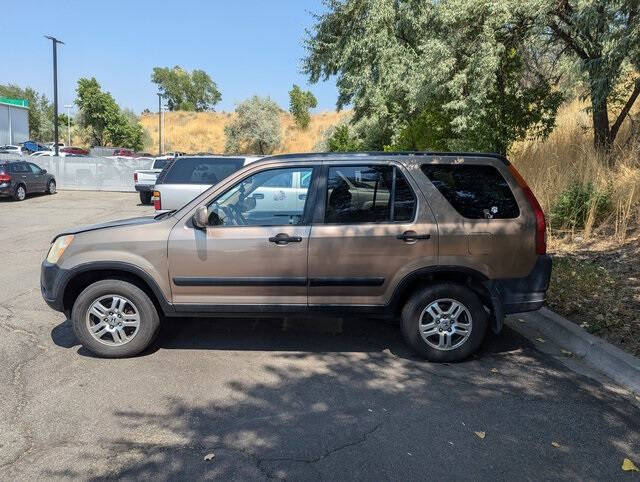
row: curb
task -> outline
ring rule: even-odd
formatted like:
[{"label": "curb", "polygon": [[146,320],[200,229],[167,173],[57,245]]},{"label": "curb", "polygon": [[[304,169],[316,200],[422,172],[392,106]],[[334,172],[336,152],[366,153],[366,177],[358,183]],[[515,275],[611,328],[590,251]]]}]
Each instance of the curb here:
[{"label": "curb", "polygon": [[604,374],[624,387],[640,395],[640,359],[623,351],[602,339],[588,333],[578,325],[544,307],[537,312],[540,316],[535,317],[535,327],[548,338],[557,344],[565,347]]}]

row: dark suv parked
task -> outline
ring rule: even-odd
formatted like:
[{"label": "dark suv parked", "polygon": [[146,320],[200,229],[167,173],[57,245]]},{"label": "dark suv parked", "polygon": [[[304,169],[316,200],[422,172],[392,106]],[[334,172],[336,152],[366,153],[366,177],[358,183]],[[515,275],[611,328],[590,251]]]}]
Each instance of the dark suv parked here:
[{"label": "dark suv parked", "polygon": [[27,195],[36,192],[54,194],[56,190],[56,182],[54,176],[33,163],[24,161],[6,161],[0,160],[0,196],[5,197],[11,197],[15,200],[21,201],[25,199]]},{"label": "dark suv parked", "polygon": [[505,314],[538,309],[544,304],[552,263],[546,253],[545,218],[531,190],[505,158],[494,154],[412,153],[276,155],[248,164],[200,194],[175,212],[69,230],[56,237],[42,266],[41,289],[47,304],[71,318],[76,336],[89,350],[104,356],[126,356],[138,353],[152,342],[163,316],[272,316],[287,313],[356,313],[387,316],[399,320],[404,339],[417,354],[434,361],[456,361],[466,358],[479,347],[488,329],[500,332]]}]

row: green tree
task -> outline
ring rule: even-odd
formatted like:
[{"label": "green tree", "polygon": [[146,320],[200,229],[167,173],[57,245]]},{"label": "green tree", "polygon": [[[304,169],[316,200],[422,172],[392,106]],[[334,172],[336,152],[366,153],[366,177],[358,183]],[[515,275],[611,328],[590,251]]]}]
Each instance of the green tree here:
[{"label": "green tree", "polygon": [[230,153],[253,153],[263,155],[272,153],[281,143],[281,136],[280,107],[270,98],[262,98],[258,96],[254,96],[237,105],[235,112],[237,116],[225,127],[226,141],[226,151]]},{"label": "green tree", "polygon": [[[563,53],[576,59],[580,70],[587,77],[587,90],[591,105],[595,146],[609,148],[616,138],[620,128],[640,94],[640,77],[636,76],[640,68],[640,3],[636,0],[594,0],[588,1],[570,0],[550,1],[544,3],[545,10],[543,20],[551,40],[564,47]],[[612,105],[619,110],[612,123],[609,117]],[[628,83],[630,71],[634,73]]]},{"label": "green tree", "polygon": [[309,109],[317,107],[317,100],[311,91],[304,91],[297,85],[293,83],[293,88],[289,91],[290,103],[289,110],[294,117],[298,127],[302,129],[307,129],[310,122],[310,116]]},{"label": "green tree", "polygon": [[141,150],[143,146],[144,128],[137,122],[137,118],[130,113],[122,112],[110,93],[102,91],[100,85],[95,78],[82,78],[78,80],[76,104],[80,109],[79,124],[87,134],[89,145],[98,146],[110,145],[130,148],[136,150]]},{"label": "green tree", "polygon": [[206,72],[196,69],[190,73],[178,66],[172,68],[166,67],[154,67],[152,75],[152,82],[158,85],[159,90],[165,98],[169,110],[201,111],[212,110],[221,99],[221,95],[216,84]]},{"label": "green tree", "polygon": [[30,87],[22,88],[13,84],[7,85],[0,85],[0,96],[12,98],[25,99],[29,101],[29,109],[28,116],[30,139],[46,142],[53,139],[53,106],[44,94],[40,94]]},{"label": "green tree", "polygon": [[[439,2],[417,2],[409,0],[325,0],[326,13],[316,16],[317,23],[306,39],[307,55],[302,66],[312,82],[335,75],[339,92],[338,108],[353,105],[355,126],[366,147],[378,149],[396,143],[420,122],[436,122],[430,130],[435,145],[462,146],[505,153],[512,142],[528,135],[547,135],[553,127],[556,111],[562,100],[562,94],[553,90],[551,79],[538,72],[531,72],[527,40],[537,26],[528,20],[535,16],[535,5],[514,0],[451,0]],[[451,128],[442,128],[441,119],[448,119]]]}]

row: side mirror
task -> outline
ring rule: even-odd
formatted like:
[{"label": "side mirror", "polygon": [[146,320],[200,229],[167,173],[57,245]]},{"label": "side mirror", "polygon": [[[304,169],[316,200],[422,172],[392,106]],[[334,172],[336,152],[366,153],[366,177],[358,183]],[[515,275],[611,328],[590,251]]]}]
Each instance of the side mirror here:
[{"label": "side mirror", "polygon": [[41,174],[46,174],[47,172],[47,170],[45,169],[41,169]]},{"label": "side mirror", "polygon": [[193,222],[194,226],[198,229],[206,229],[208,225],[209,219],[209,214],[207,206],[202,205],[197,208],[193,217]]}]

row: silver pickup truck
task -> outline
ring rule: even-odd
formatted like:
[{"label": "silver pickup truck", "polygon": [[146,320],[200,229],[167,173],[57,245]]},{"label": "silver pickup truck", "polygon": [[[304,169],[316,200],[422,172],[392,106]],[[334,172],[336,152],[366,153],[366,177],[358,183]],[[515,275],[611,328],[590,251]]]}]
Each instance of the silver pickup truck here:
[{"label": "silver pickup truck", "polygon": [[135,189],[139,192],[141,204],[150,204],[154,186],[159,174],[169,161],[173,159],[173,156],[162,156],[160,157],[154,158],[150,169],[134,171],[133,176]]}]

